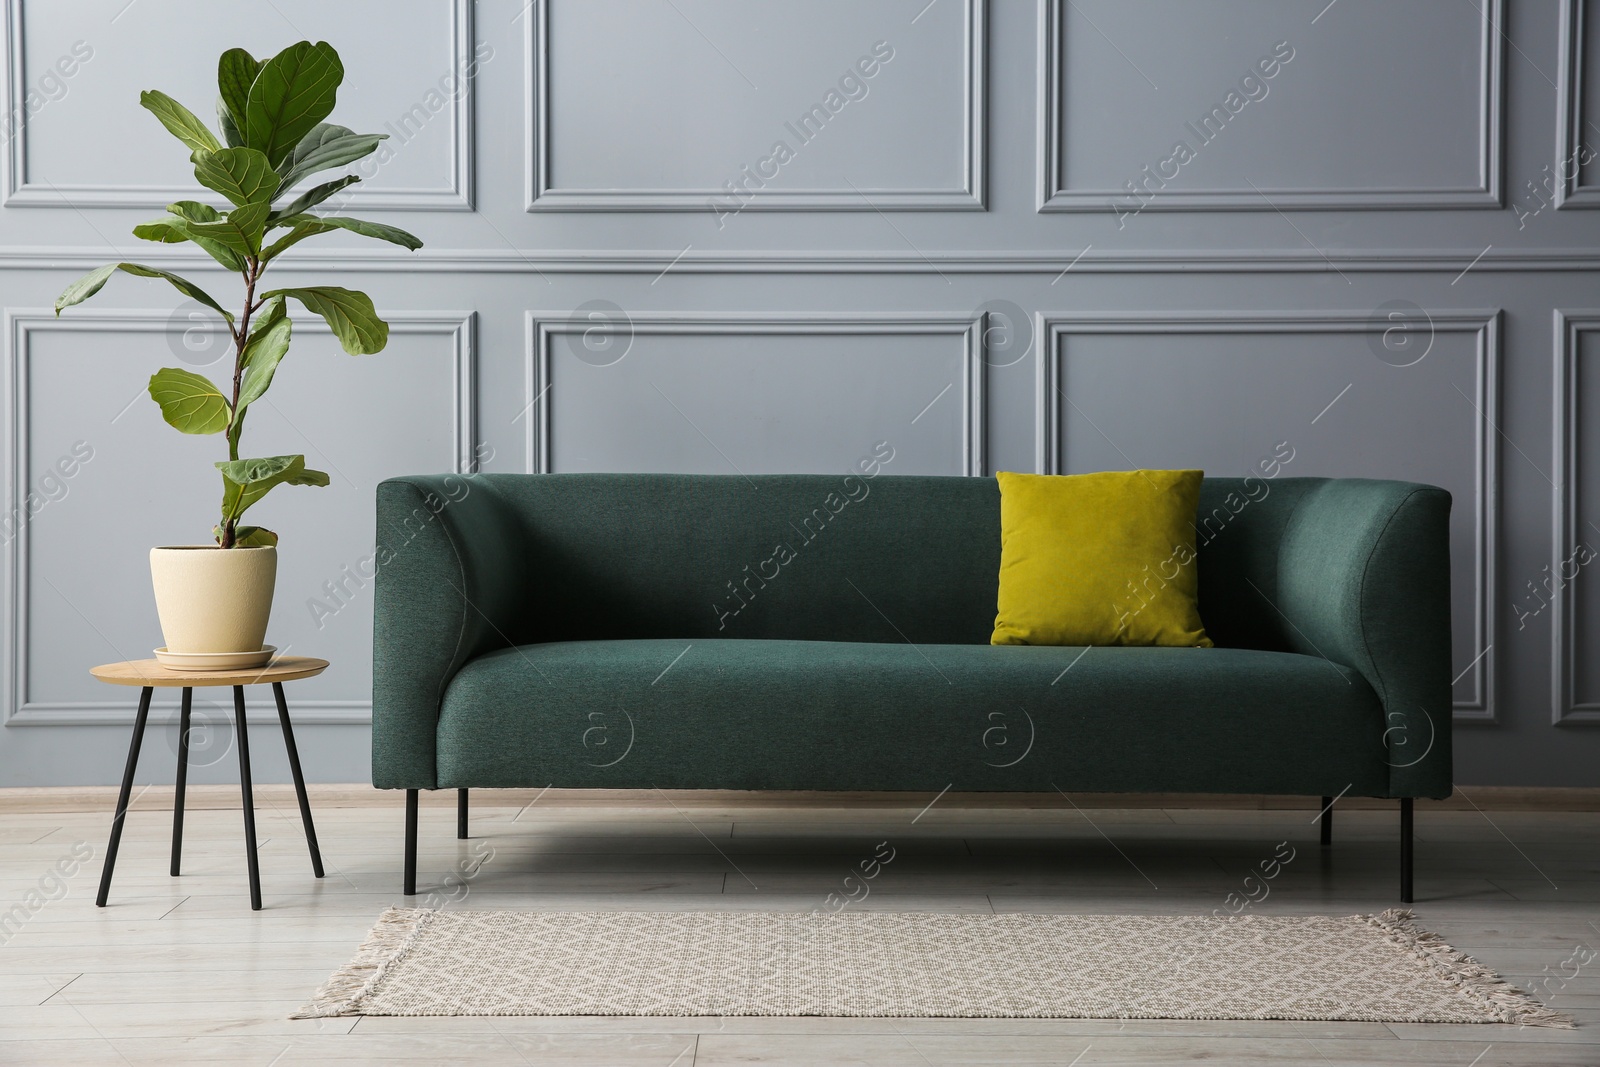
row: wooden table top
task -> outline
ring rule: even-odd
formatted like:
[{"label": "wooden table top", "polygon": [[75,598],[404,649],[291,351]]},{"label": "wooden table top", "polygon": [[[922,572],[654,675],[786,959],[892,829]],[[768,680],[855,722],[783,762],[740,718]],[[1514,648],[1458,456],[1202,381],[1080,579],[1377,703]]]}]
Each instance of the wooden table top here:
[{"label": "wooden table top", "polygon": [[118,662],[92,667],[90,673],[98,680],[111,684],[144,687],[182,687],[237,686],[282,682],[312,677],[321,673],[330,665],[328,660],[313,657],[281,656],[263,666],[237,670],[182,671],[170,668],[153,659]]}]

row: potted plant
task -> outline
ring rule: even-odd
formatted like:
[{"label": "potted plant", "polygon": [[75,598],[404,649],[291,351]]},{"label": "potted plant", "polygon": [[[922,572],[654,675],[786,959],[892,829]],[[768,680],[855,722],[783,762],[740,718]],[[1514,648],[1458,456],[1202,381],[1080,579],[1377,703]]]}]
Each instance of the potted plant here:
[{"label": "potted plant", "polygon": [[304,455],[241,457],[240,438],[248,408],[266,392],[291,342],[290,300],[323,318],[349,355],[376,353],[385,347],[389,329],[366,294],[332,285],[268,289],[262,276],[281,255],[306,238],[340,229],[415,249],[422,246],[416,237],[393,226],[311,210],[361,179],[351,173],[310,187],[278,206],[303,180],[316,173],[348,165],[372,153],[386,134],[360,134],[327,121],[345,71],[335,50],[328,43],[302,41],[261,62],[238,47],[222,53],[218,65],[217,135],[181,104],[159,91],[143,91],[139,102],[190,150],[196,181],[228,202],[221,210],[197,199],[172,203],[164,217],[134,227],[135,237],[163,243],[192,242],[242,281],[243,300],[236,315],[194,283],[167,271],[128,262],[106,264],[70,285],[55,302],[56,313],[92,297],[116,271],[162,280],[223,316],[233,342],[233,379],[220,387],[199,373],[166,367],[151,376],[148,389],[165,421],[184,434],[224,434],[228,457],[215,464],[222,478],[221,512],[212,544],[153,548],[150,557],[156,601],[166,647],[157,654],[168,663],[201,669],[251,666],[266,662],[272,650],[263,645],[275,581],[277,534],[241,522],[246,511],[279,484],[326,486],[329,475],[306,467]]}]

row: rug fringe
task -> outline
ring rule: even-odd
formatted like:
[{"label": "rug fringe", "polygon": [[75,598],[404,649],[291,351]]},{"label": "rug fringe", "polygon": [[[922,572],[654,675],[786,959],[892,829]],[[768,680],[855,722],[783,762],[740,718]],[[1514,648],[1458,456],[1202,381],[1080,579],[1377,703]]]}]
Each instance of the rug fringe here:
[{"label": "rug fringe", "polygon": [[360,1002],[372,992],[390,968],[404,958],[414,940],[434,913],[431,909],[406,909],[390,907],[383,912],[350,963],[337,971],[317,990],[310,1002],[291,1015],[291,1019],[308,1019],[357,1014]]},{"label": "rug fringe", "polygon": [[1453,948],[1438,934],[1418,927],[1411,910],[1395,908],[1376,915],[1358,916],[1386,935],[1389,940],[1429,964],[1446,980],[1463,993],[1482,1001],[1502,1023],[1572,1029],[1576,1024],[1570,1015],[1548,1008],[1528,992],[1510,983],[1468,955]]}]

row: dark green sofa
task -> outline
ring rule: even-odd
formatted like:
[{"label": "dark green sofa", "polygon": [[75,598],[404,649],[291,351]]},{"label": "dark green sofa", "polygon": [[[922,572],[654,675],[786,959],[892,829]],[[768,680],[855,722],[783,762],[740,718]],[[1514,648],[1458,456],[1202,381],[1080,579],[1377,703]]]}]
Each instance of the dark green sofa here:
[{"label": "dark green sofa", "polygon": [[560,787],[954,791],[1166,791],[1400,798],[1403,899],[1411,900],[1411,799],[1452,792],[1448,493],[1432,486],[1371,480],[1206,479],[1199,518],[1200,613],[1217,649],[990,647],[1000,550],[998,485],[985,477],[592,475],[431,476],[388,479],[376,491],[379,545],[374,624],[373,784],[408,791],[405,893],[415,893],[417,789],[458,788],[463,837],[468,787]]}]

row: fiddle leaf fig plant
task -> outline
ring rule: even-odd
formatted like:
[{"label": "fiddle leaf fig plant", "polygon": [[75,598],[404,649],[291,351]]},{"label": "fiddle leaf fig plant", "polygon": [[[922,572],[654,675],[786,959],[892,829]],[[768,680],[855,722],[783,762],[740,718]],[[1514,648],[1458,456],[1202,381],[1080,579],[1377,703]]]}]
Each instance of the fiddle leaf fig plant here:
[{"label": "fiddle leaf fig plant", "polygon": [[323,318],[349,355],[377,353],[387,345],[388,329],[367,294],[335,286],[265,289],[261,277],[279,256],[304,239],[340,229],[414,250],[422,246],[418,238],[394,226],[312,210],[361,179],[351,173],[309,188],[278,206],[307,176],[349,164],[371,154],[387,134],[361,134],[328,122],[345,71],[336,51],[328,43],[302,41],[263,61],[236,47],[223,53],[218,62],[217,134],[180,102],[156,90],[143,91],[139,102],[189,150],[196,181],[232,206],[185,200],[168,205],[166,216],[135,226],[134,236],[161,244],[191,242],[242,281],[243,300],[237,315],[194,283],[170,272],[130,262],[107,263],[69,285],[55,303],[56,314],[95,295],[115,272],[165,280],[180,293],[214,310],[225,322],[233,343],[233,379],[220,386],[201,374],[179,368],[163,368],[150,377],[148,390],[166,422],[184,434],[225,435],[228,459],[215,464],[222,476],[221,518],[212,531],[221,548],[276,545],[276,533],[240,522],[245,511],[279,484],[328,486],[329,475],[306,467],[304,455],[240,458],[240,438],[247,409],[265,394],[291,342],[290,299]]}]

